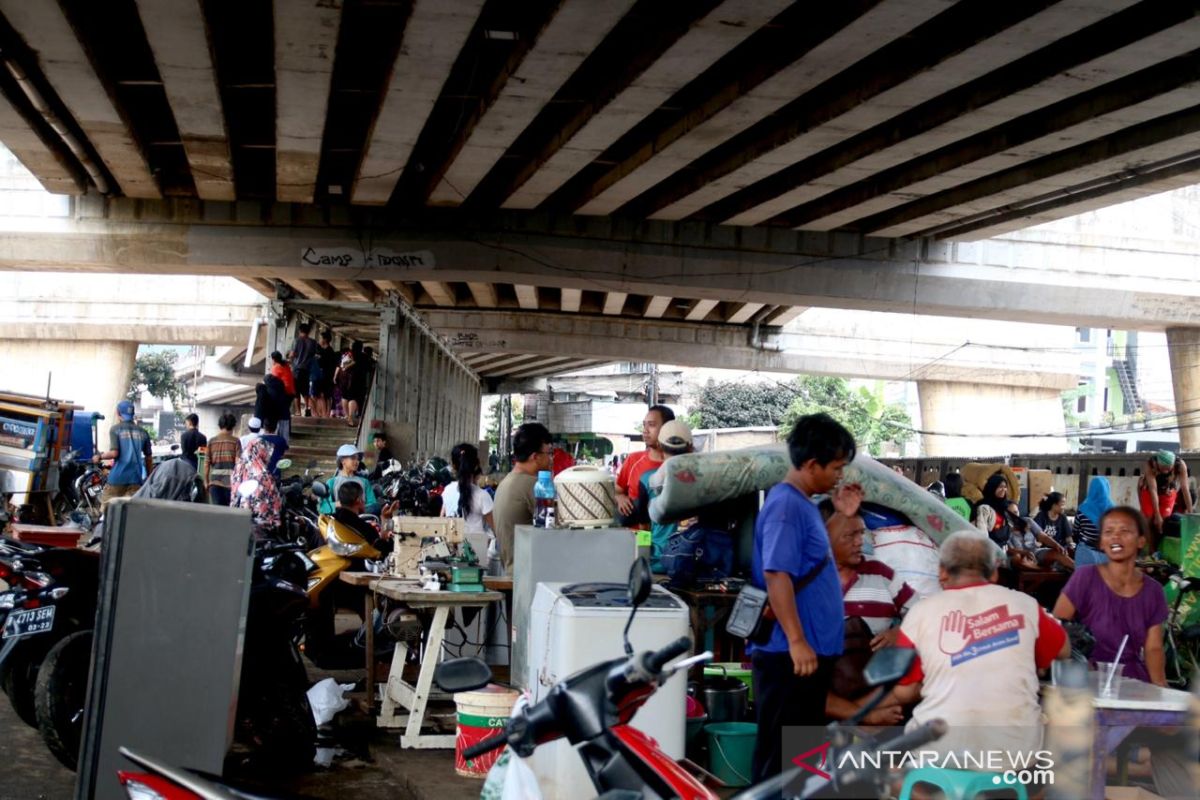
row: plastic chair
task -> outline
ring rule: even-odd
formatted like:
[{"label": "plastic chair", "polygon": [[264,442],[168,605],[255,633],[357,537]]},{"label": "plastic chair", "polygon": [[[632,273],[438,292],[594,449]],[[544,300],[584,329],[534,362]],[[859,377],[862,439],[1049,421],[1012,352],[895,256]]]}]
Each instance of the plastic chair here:
[{"label": "plastic chair", "polygon": [[898,800],[911,800],[913,787],[921,782],[938,788],[944,793],[946,800],[973,800],[985,792],[996,792],[1000,790],[1010,790],[1018,800],[1028,800],[1028,792],[1022,783],[1005,783],[1000,773],[980,772],[927,767],[912,770],[907,773]]}]

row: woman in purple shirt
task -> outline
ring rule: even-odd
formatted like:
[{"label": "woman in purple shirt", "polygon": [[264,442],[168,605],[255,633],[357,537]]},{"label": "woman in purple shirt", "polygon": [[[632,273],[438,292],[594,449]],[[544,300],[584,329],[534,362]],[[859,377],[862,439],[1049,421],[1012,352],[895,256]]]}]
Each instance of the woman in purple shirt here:
[{"label": "woman in purple shirt", "polygon": [[1117,506],[1105,512],[1100,521],[1100,552],[1108,558],[1108,563],[1079,567],[1066,584],[1054,608],[1053,615],[1062,620],[1077,619],[1085,624],[1096,639],[1091,658],[1093,662],[1110,662],[1114,660],[1124,637],[1129,637],[1121,657],[1124,675],[1161,686],[1166,686],[1162,625],[1169,615],[1162,586],[1147,577],[1134,565],[1138,551],[1143,546],[1148,532],[1147,521],[1138,510],[1127,506]]}]

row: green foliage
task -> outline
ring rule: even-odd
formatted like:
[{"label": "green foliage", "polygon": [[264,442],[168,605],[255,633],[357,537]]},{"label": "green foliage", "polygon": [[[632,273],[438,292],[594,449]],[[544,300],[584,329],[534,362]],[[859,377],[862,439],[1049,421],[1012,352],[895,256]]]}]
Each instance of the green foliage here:
[{"label": "green foliage", "polygon": [[795,391],[785,384],[756,382],[750,383],[729,381],[719,383],[709,380],[700,393],[697,407],[690,410],[688,418],[690,428],[719,428],[769,426],[779,426],[782,422]]},{"label": "green foliage", "polygon": [[[487,428],[486,434],[491,452],[499,452],[500,409],[501,405],[500,399],[498,398],[488,407],[486,416]],[[513,429],[522,424],[524,407],[522,402],[512,402],[512,423]]]},{"label": "green foliage", "polygon": [[175,376],[175,363],[177,359],[177,353],[172,351],[161,351],[143,354],[137,357],[128,388],[128,396],[136,401],[141,392],[146,392],[155,397],[170,400],[176,410],[182,409],[188,398],[188,390],[186,384]]},{"label": "green foliage", "polygon": [[859,447],[874,455],[879,455],[887,444],[901,445],[912,436],[911,419],[903,406],[884,402],[881,391],[860,387],[855,390],[842,377],[800,376],[789,383],[771,382],[746,383],[710,381],[701,392],[699,406],[691,411],[699,416],[700,427],[778,426],[785,435],[799,416],[821,412],[827,413],[843,424],[853,435]]}]

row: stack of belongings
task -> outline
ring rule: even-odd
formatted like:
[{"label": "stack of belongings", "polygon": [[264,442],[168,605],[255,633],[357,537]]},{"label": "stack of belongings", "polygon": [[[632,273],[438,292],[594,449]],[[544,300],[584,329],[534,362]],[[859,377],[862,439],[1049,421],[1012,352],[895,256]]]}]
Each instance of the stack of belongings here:
[{"label": "stack of belongings", "polygon": [[[938,592],[938,547],[945,538],[956,531],[984,535],[928,491],[861,452],[845,468],[843,482],[860,484],[864,491],[863,518],[869,530],[863,549],[888,566],[921,596]],[[651,484],[661,484],[649,505],[650,517],[657,522],[672,522],[694,516],[697,510],[759,493],[782,481],[791,467],[786,446],[781,444],[728,451],[679,455],[666,461]],[[738,542],[742,565],[748,566],[751,542]]]}]

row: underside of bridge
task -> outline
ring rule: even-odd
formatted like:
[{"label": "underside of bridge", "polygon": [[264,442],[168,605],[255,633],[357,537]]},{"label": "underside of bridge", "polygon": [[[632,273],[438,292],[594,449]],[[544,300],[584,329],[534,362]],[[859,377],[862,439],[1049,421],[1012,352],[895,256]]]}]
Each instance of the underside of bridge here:
[{"label": "underside of bridge", "polygon": [[1194,281],[1172,272],[1151,283],[1096,273],[1053,277],[1036,303],[1012,290],[1012,279],[1040,287],[1043,264],[1012,264],[983,249],[964,259],[965,243],[1193,182],[1200,168],[1200,2],[1183,0],[855,0],[831,4],[774,0],[183,0],[0,0],[0,139],[51,192],[79,195],[73,222],[46,243],[0,234],[0,268],[230,274],[274,300],[355,319],[353,307],[416,308],[453,340],[456,365],[484,378],[522,378],[612,360],[596,337],[626,341],[631,359],[654,360],[665,336],[708,350],[741,348],[765,370],[777,361],[770,335],[814,306],[1070,324],[1160,329],[1200,324]]}]

